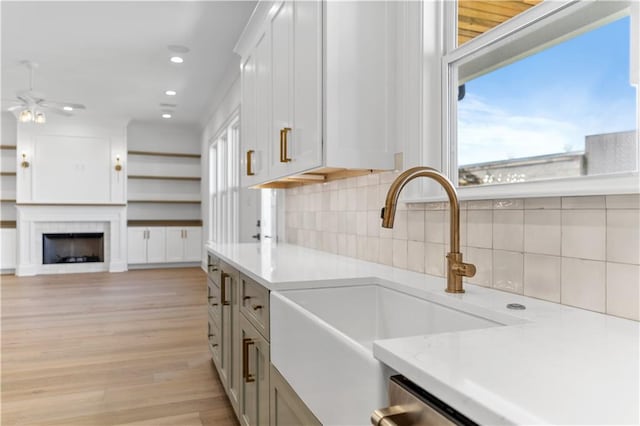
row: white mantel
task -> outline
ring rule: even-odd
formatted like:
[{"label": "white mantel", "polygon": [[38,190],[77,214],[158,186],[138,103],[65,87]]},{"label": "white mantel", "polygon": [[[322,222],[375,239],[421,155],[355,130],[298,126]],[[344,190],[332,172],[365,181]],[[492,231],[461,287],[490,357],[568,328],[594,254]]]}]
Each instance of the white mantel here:
[{"label": "white mantel", "polygon": [[[119,272],[127,270],[127,223],[126,206],[121,204],[87,205],[20,204],[17,207],[17,233],[18,255],[16,271],[16,276],[25,276],[50,273],[96,272],[100,271]],[[101,263],[90,263],[47,265],[42,264],[42,234],[49,232],[104,232],[105,242],[105,261]]]}]

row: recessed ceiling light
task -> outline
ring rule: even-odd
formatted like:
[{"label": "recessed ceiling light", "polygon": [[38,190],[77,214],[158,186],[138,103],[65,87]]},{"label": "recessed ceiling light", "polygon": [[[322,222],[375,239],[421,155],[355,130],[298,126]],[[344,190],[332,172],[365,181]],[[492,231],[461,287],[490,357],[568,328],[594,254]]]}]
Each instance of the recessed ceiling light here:
[{"label": "recessed ceiling light", "polygon": [[167,96],[174,96],[178,93],[176,91],[172,90],[166,90],[165,93]]},{"label": "recessed ceiling light", "polygon": [[180,64],[184,62],[183,58],[178,56],[172,56],[170,59],[171,62],[173,63]]},{"label": "recessed ceiling light", "polygon": [[172,115],[168,113],[163,113],[162,116],[162,118],[168,119],[172,117]]},{"label": "recessed ceiling light", "polygon": [[180,53],[185,54],[183,53],[187,53],[191,50],[187,47],[182,45],[169,45],[168,47],[167,45],[168,50],[174,53]]},{"label": "recessed ceiling light", "polygon": [[73,107],[69,106],[64,106],[63,109],[65,111],[73,111]]}]

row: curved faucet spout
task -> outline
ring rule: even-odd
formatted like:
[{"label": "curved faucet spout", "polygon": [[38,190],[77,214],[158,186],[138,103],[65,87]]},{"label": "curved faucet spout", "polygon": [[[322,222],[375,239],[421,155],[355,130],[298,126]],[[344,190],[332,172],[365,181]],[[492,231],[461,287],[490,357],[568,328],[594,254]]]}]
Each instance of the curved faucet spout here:
[{"label": "curved faucet spout", "polygon": [[415,167],[405,171],[398,176],[391,185],[387,194],[385,204],[381,212],[382,226],[386,228],[392,228],[393,226],[397,204],[400,193],[407,183],[419,177],[425,177],[433,179],[441,185],[447,194],[450,205],[450,241],[451,247],[450,251],[447,255],[448,264],[447,275],[447,292],[458,293],[463,293],[462,280],[463,276],[471,277],[475,275],[476,269],[473,264],[467,264],[462,262],[462,255],[460,252],[460,223],[459,202],[455,188],[449,179],[437,170],[429,167]]}]

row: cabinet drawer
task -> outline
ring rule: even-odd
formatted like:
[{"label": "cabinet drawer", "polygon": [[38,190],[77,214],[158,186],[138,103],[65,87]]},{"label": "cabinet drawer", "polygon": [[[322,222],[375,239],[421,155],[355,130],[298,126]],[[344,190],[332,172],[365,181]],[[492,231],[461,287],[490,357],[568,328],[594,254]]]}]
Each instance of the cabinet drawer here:
[{"label": "cabinet drawer", "polygon": [[217,367],[219,366],[220,358],[220,329],[218,324],[210,314],[208,317],[208,343],[212,358]]},{"label": "cabinet drawer", "polygon": [[243,274],[240,274],[240,310],[246,317],[267,340],[269,340],[269,291],[264,287]]},{"label": "cabinet drawer", "polygon": [[219,287],[216,283],[209,279],[207,281],[207,296],[208,304],[210,307],[215,304],[219,304],[220,291]]}]

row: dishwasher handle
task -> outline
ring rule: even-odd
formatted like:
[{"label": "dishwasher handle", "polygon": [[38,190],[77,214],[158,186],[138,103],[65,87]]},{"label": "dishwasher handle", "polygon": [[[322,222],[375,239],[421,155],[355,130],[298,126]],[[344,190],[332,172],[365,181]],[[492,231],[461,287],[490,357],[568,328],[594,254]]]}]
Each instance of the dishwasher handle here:
[{"label": "dishwasher handle", "polygon": [[373,426],[401,426],[394,419],[404,414],[408,414],[408,407],[401,405],[394,405],[389,407],[377,409],[372,413],[371,418],[371,422]]}]

